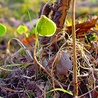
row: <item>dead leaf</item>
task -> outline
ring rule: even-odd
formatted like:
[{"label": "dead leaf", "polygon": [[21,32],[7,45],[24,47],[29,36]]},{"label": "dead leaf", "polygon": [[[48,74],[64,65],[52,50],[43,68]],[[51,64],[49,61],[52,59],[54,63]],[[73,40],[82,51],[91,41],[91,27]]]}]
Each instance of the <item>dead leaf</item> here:
[{"label": "dead leaf", "polygon": [[[88,33],[86,32],[90,30],[90,28],[94,27],[98,19],[98,17],[95,19],[93,19],[89,21],[81,23],[82,24],[76,24],[76,31],[77,29],[76,33],[77,37],[80,36],[82,36],[86,33]],[[70,36],[72,33],[72,26],[68,26],[66,31],[67,31]]]},{"label": "dead leaf", "polygon": [[[56,68],[55,66],[56,69],[55,70],[56,75],[58,76],[59,75],[63,75],[67,76],[68,72],[68,70],[72,68],[72,66],[73,66],[71,61],[70,58],[70,53],[63,51],[61,52],[59,53],[61,54],[59,54],[57,59],[55,63]],[[55,57],[54,55],[50,61],[49,60],[47,67],[46,68],[49,72],[51,70],[53,61],[54,61]]]},{"label": "dead leaf", "polygon": [[35,41],[35,35],[33,35],[27,38],[22,38],[21,40],[24,44],[28,46],[28,45],[32,45]]},{"label": "dead leaf", "polygon": [[73,66],[71,61],[70,58],[70,54],[66,52],[64,52],[64,51],[60,53],[58,57],[59,61],[57,65],[56,66],[56,75],[66,75],[67,77],[68,71],[68,70],[72,68],[72,66]]}]

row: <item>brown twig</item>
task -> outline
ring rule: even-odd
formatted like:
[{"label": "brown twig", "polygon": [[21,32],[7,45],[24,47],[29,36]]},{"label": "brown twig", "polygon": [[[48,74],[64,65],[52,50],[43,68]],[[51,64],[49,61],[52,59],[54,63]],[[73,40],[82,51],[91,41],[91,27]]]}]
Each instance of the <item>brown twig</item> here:
[{"label": "brown twig", "polygon": [[73,45],[73,58],[74,60],[73,65],[74,63],[73,70],[73,75],[74,89],[74,97],[76,98],[78,95],[78,89],[77,76],[77,62],[76,49],[76,39],[75,26],[75,4],[76,0],[73,0],[72,5],[72,31]]}]

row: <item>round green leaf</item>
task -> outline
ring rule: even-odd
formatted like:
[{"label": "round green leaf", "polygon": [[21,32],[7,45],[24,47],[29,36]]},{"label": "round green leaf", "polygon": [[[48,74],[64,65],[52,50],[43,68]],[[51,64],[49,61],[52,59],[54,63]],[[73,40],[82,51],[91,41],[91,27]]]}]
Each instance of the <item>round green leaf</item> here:
[{"label": "round green leaf", "polygon": [[42,15],[40,19],[38,21],[36,25],[36,30],[38,34],[38,35],[43,36],[47,36],[48,37],[53,35],[56,31],[56,24],[50,19],[43,15]]},{"label": "round green leaf", "polygon": [[22,25],[21,25],[17,28],[17,32],[20,34],[26,33],[28,29],[27,28],[26,26]]},{"label": "round green leaf", "polygon": [[6,27],[2,24],[0,22],[0,36],[4,36],[6,32]]}]

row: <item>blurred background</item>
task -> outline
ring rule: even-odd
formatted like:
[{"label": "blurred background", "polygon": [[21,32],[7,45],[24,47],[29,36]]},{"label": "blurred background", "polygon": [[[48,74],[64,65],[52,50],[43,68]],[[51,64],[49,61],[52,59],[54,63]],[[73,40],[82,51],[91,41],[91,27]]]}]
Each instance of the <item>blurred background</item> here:
[{"label": "blurred background", "polygon": [[[17,37],[16,28],[18,26],[21,24],[25,23],[25,24],[29,25],[30,21],[31,20],[35,20],[35,21],[32,22],[35,22],[36,21],[36,18],[38,18],[38,14],[40,10],[41,3],[43,2],[47,2],[49,0],[0,0],[0,23],[1,23],[5,24],[7,28],[7,32],[6,36],[5,36],[2,38],[8,39],[14,36],[15,37]],[[98,15],[98,0],[77,0],[76,3],[76,17],[78,17],[85,14],[96,15]],[[70,9],[68,13],[68,17],[69,15],[71,19],[71,6]],[[57,0],[51,0],[51,3],[55,2]],[[0,40],[2,39],[1,37]]]}]

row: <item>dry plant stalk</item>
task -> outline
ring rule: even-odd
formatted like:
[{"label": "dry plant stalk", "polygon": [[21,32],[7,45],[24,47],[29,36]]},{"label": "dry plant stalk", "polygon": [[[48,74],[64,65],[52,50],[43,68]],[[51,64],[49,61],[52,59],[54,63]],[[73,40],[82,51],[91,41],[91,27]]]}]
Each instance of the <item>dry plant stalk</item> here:
[{"label": "dry plant stalk", "polygon": [[74,89],[74,97],[76,98],[78,95],[78,89],[77,76],[77,62],[76,49],[76,39],[75,26],[75,4],[76,0],[73,0],[72,3],[72,31],[73,45],[73,58],[74,60],[73,65],[74,63],[73,70],[73,75]]}]

